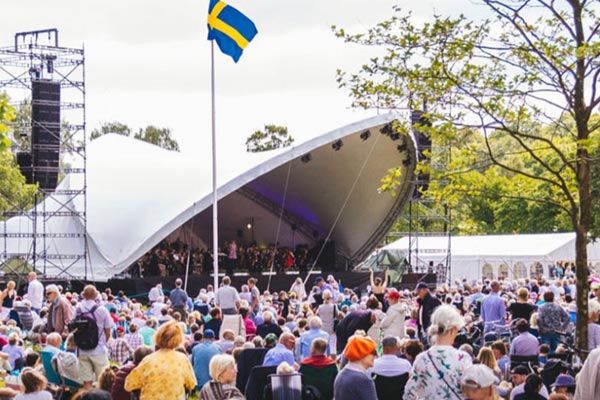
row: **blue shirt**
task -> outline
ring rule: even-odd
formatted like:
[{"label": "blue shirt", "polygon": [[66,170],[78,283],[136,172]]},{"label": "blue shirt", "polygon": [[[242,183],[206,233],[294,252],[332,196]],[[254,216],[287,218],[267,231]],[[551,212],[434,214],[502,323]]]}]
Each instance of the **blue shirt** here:
[{"label": "blue shirt", "polygon": [[539,352],[539,343],[537,338],[528,332],[521,333],[512,340],[510,348],[510,355],[525,356],[537,356]]},{"label": "blue shirt", "polygon": [[505,321],[506,311],[505,304],[503,299],[499,297],[498,293],[492,292],[486,297],[482,300],[481,307],[481,316],[484,322],[490,325],[484,328],[489,331],[494,329],[493,324],[504,325]]},{"label": "blue shirt", "polygon": [[266,354],[262,366],[277,366],[281,363],[285,361],[291,366],[294,366],[295,362],[293,353],[289,350],[282,344],[278,343],[275,347],[269,350]]},{"label": "blue shirt", "polygon": [[204,384],[211,380],[209,372],[209,364],[212,357],[222,353],[221,348],[212,342],[205,341],[195,346],[190,356],[190,360],[192,364],[195,376],[197,380],[197,389],[201,389]]},{"label": "blue shirt", "polygon": [[[310,351],[312,343],[314,339],[320,338],[324,339],[328,343],[329,341],[329,334],[321,329],[315,329],[313,328],[308,331],[304,332],[300,337],[300,354],[303,359],[310,356]],[[326,355],[330,355],[329,344],[327,347]]]}]

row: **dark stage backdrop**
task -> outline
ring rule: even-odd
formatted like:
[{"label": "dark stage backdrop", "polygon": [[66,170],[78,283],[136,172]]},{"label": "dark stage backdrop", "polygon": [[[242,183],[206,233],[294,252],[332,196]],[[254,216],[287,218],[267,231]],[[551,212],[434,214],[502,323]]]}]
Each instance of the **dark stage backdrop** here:
[{"label": "dark stage backdrop", "polygon": [[[92,283],[101,291],[109,287],[115,295],[122,289],[128,297],[137,298],[143,302],[147,301],[146,295],[152,287],[161,282],[164,290],[169,291],[175,287],[174,283],[178,276],[171,276],[163,278],[159,277],[116,279],[112,279],[107,282],[91,282],[76,280],[67,281],[63,280],[42,279],[45,285],[53,283],[62,285],[65,290],[80,292],[86,284]],[[340,272],[332,272],[335,279],[345,287],[352,289],[358,288],[363,292],[370,283],[369,273],[348,271]],[[403,282],[398,285],[393,285],[401,289],[413,290],[418,282],[427,282],[432,290],[436,285],[436,275],[411,273],[403,275]],[[295,279],[299,276],[304,280],[307,274],[294,274],[276,273],[271,277],[270,291],[289,291]],[[187,290],[188,295],[196,297],[201,289],[214,282],[212,275],[204,274],[200,275],[189,275]],[[258,280],[257,285],[260,291],[264,292],[267,288],[269,276],[258,273],[236,275],[232,276],[232,285],[239,289],[251,276]],[[316,273],[312,272],[306,284],[306,291],[310,291],[317,276],[327,277],[328,273]],[[19,288],[19,293],[26,292],[26,283]],[[375,275],[384,277],[381,272]]]}]

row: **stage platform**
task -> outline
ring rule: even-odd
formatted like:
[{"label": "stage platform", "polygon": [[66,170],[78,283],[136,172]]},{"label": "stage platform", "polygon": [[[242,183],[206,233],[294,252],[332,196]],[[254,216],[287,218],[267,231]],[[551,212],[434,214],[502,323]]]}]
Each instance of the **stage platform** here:
[{"label": "stage platform", "polygon": [[[111,279],[106,282],[90,282],[78,280],[43,280],[44,284],[54,283],[62,285],[66,290],[80,292],[87,283],[94,283],[98,289],[102,291],[106,288],[110,288],[115,295],[122,290],[128,297],[139,298],[143,303],[147,300],[145,296],[152,287],[161,282],[164,290],[169,290],[175,287],[174,283],[178,276],[171,276],[167,277],[120,278]],[[258,273],[236,272],[232,277],[232,285],[239,289],[251,276],[257,279],[257,286],[262,293],[269,287],[270,292],[283,290],[289,291],[294,281],[300,276],[305,281],[307,274],[296,271],[280,272],[274,272],[269,283],[269,272]],[[342,272],[334,271],[325,272],[313,271],[306,283],[306,291],[310,291],[317,276],[325,278],[330,274],[344,287],[352,289],[358,288],[363,293],[370,283],[370,273],[346,271]],[[436,285],[436,274],[409,273],[404,275],[401,283],[391,285],[402,290],[406,289],[413,290],[418,282],[426,282],[432,290]],[[196,297],[201,289],[213,284],[213,274],[194,275],[189,276],[187,284],[187,291],[188,295]],[[376,276],[383,275],[379,272]]]}]

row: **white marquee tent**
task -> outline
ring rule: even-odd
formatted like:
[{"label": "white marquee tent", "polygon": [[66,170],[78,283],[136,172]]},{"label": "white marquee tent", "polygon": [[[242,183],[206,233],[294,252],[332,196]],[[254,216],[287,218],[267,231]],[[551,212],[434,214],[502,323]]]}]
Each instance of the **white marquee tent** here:
[{"label": "white marquee tent", "polygon": [[[218,143],[218,177],[219,241],[237,240],[243,243],[257,242],[263,245],[277,241],[280,245],[293,246],[302,242],[313,248],[328,238],[335,244],[335,251],[350,265],[360,261],[372,251],[393,224],[414,188],[415,147],[413,138],[391,136],[384,127],[403,115],[387,114],[357,122],[327,133],[294,147],[265,153],[247,153],[244,147],[232,149],[227,143]],[[49,276],[106,280],[124,270],[167,236],[178,237],[197,245],[212,244],[212,199],[210,135],[205,135],[206,145],[199,149],[193,158],[119,135],[105,135],[89,144],[87,151],[87,262],[56,259],[36,268]],[[33,252],[32,239],[19,233],[33,232],[32,217],[19,216],[0,223],[0,230],[7,233],[0,244],[0,261]],[[86,247],[84,238],[55,237],[37,242],[35,254],[48,256],[83,252]],[[37,227],[43,226],[46,233],[75,232],[82,233],[86,230],[81,218],[71,216],[55,217],[43,223],[38,216]],[[380,180],[390,168],[399,166],[402,174],[397,196],[379,192]],[[84,205],[77,201],[63,201],[58,194],[46,200],[37,207],[47,211],[62,210],[82,210]],[[82,174],[67,176],[58,186],[61,191],[82,187]],[[338,142],[337,150],[331,145]]]},{"label": "white marquee tent", "polygon": [[[383,247],[377,251],[381,260],[383,254],[387,253],[397,260],[407,259],[410,250],[412,264],[425,270],[431,261],[436,265],[445,263],[450,253],[451,279],[478,279],[502,276],[512,278],[532,277],[541,273],[548,276],[549,272],[548,267],[558,261],[566,261],[570,262],[575,260],[575,233],[551,233],[549,234],[526,234],[471,236],[422,236],[404,237]],[[594,266],[600,264],[600,242],[588,244],[588,260]]]}]

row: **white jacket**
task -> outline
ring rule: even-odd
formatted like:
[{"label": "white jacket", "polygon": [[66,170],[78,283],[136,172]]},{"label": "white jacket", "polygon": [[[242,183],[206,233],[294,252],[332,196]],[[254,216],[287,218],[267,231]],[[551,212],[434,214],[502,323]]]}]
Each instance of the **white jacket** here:
[{"label": "white jacket", "polygon": [[576,378],[577,385],[574,397],[574,400],[595,400],[600,398],[600,347],[590,352],[581,370]]},{"label": "white jacket", "polygon": [[396,336],[401,339],[405,337],[405,321],[407,313],[407,306],[400,302],[398,302],[387,309],[386,315],[383,319],[380,324],[380,328],[384,330],[384,337],[391,336]]}]

